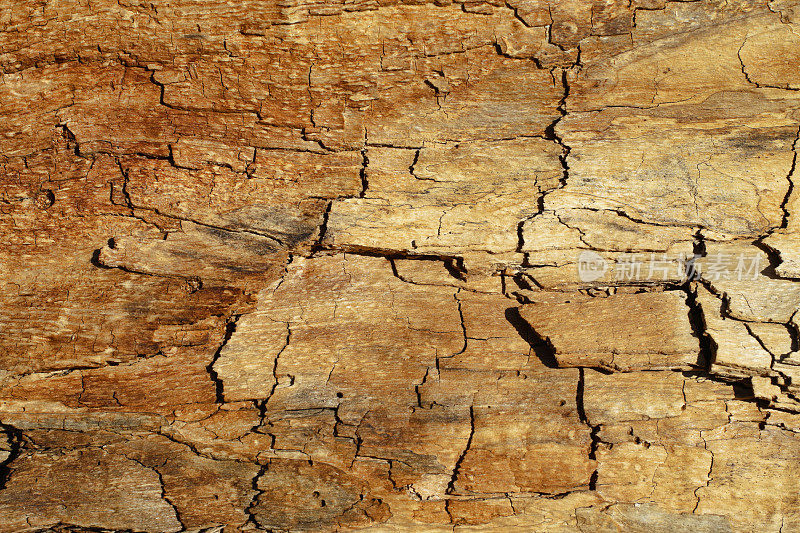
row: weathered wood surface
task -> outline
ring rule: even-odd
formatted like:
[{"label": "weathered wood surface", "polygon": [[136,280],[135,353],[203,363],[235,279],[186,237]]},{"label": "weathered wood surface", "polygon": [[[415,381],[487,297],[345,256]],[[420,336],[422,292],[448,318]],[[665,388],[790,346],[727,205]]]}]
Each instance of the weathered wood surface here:
[{"label": "weathered wood surface", "polygon": [[385,1],[3,0],[0,11],[0,532],[33,531],[611,531],[800,532],[800,191],[793,185],[800,131],[800,5],[791,0],[543,0]]}]

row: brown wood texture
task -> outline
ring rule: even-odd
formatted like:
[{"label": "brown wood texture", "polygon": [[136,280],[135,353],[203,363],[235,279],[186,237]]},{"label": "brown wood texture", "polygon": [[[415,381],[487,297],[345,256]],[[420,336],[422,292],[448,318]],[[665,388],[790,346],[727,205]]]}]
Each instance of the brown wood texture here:
[{"label": "brown wood texture", "polygon": [[476,531],[597,532],[800,532],[800,194],[794,183],[800,125],[800,5],[794,0],[0,0],[0,532]]}]

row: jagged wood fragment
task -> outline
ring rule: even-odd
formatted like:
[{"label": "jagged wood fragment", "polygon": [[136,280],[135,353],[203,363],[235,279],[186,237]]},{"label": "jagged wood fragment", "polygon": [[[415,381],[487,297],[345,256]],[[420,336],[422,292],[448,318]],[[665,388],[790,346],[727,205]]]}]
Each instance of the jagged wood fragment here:
[{"label": "jagged wood fragment", "polygon": [[465,251],[510,252],[516,250],[518,242],[516,228],[519,221],[536,213],[540,196],[558,185],[562,172],[558,157],[563,149],[556,144],[539,138],[521,138],[498,141],[480,141],[435,145],[415,151],[390,148],[371,148],[367,150],[366,178],[368,186],[362,198],[335,201],[330,212],[325,242],[330,246],[347,249],[378,250],[389,249],[422,254],[463,255]]},{"label": "jagged wood fragment", "polygon": [[559,366],[599,366],[618,370],[675,368],[688,369],[696,364],[699,353],[698,340],[693,337],[684,293],[672,291],[634,294],[621,294],[575,302],[565,295],[562,302],[549,305],[532,304],[521,308],[521,314],[537,334],[552,346],[552,355]]},{"label": "jagged wood fragment", "polygon": [[33,528],[44,528],[62,523],[81,523],[109,529],[121,529],[134,528],[142,530],[153,528],[167,532],[178,532],[182,528],[174,509],[162,496],[163,487],[156,471],[128,457],[93,447],[68,450],[63,454],[45,451],[26,454],[16,461],[8,484],[0,494],[0,519],[5,529],[18,531]]},{"label": "jagged wood fragment", "polygon": [[717,374],[738,377],[753,375],[769,375],[773,362],[773,357],[761,344],[757,338],[749,332],[745,323],[728,318],[723,315],[723,302],[702,286],[697,286],[697,299],[702,310],[706,333],[714,343],[714,357],[711,363],[711,371]]}]

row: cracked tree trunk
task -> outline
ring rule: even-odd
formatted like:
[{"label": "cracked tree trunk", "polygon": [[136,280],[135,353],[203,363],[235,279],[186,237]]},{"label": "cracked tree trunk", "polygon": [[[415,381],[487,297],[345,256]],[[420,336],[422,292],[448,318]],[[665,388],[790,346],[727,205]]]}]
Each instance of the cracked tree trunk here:
[{"label": "cracked tree trunk", "polygon": [[0,11],[0,502],[0,531],[532,531],[751,532],[800,530],[800,194],[794,186],[800,125],[800,4],[793,0],[511,0],[303,2],[9,0]]}]

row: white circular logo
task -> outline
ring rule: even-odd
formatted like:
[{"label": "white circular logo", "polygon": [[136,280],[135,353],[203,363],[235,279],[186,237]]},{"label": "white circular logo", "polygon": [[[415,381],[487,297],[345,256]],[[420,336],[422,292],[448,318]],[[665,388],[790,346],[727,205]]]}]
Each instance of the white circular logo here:
[{"label": "white circular logo", "polygon": [[596,252],[586,250],[579,255],[578,262],[578,276],[580,281],[585,282],[590,282],[598,280],[604,276],[608,269],[608,262]]}]

